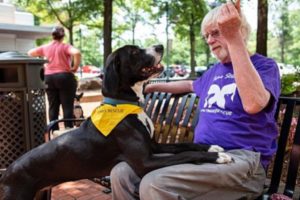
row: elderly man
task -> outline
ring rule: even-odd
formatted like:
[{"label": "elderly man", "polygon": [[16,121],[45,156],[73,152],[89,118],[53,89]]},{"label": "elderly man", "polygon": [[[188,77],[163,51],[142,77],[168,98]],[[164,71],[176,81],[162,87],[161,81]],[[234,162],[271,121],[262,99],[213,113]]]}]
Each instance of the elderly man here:
[{"label": "elderly man", "polygon": [[167,200],[184,199],[215,200],[254,199],[261,195],[266,175],[265,172],[270,160],[276,149],[276,141],[277,131],[274,116],[276,105],[280,92],[280,81],[278,68],[275,61],[258,54],[251,55],[246,46],[250,31],[250,27],[240,9],[240,0],[236,4],[230,3],[223,4],[210,11],[202,21],[202,34],[214,55],[220,62],[216,64],[197,80],[166,83],[151,84],[144,88],[146,92],[158,91],[175,93],[194,92],[200,97],[199,109],[201,114],[195,131],[194,143],[216,144],[224,148],[229,155],[236,161],[228,164],[214,164],[208,163],[199,165],[193,164],[183,164],[163,168],[153,171],[142,177],[138,177],[128,164],[123,162],[115,166],[111,173],[113,199]]}]

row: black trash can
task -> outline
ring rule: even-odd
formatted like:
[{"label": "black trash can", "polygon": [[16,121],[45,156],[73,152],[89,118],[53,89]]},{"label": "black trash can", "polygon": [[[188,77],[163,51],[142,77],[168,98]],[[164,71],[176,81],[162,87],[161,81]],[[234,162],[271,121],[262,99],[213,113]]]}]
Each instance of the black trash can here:
[{"label": "black trash can", "polygon": [[43,82],[43,65],[46,61],[46,60],[34,58],[15,52],[6,52],[0,54],[0,169],[4,169],[21,155],[44,142],[44,132],[46,124],[45,86]]}]

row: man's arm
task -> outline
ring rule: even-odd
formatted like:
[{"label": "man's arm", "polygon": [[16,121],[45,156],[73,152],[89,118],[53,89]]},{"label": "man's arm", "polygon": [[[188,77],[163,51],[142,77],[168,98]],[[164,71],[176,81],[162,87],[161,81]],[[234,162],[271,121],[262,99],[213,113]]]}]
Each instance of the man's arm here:
[{"label": "man's arm", "polygon": [[80,51],[76,48],[75,47],[71,47],[69,51],[70,55],[71,54],[73,58],[73,66],[71,67],[71,71],[74,72],[76,72],[80,64],[81,60],[81,55]]},{"label": "man's arm", "polygon": [[240,6],[240,1],[238,0],[236,5],[229,3],[223,5],[221,9],[222,9],[221,14],[219,17],[218,24],[222,36],[226,39],[233,67],[235,79],[237,86],[242,102],[244,110],[248,113],[254,114],[259,112],[266,107],[269,101],[270,97],[270,92],[266,90],[262,81],[258,73],[252,63],[250,59],[249,53],[246,47],[245,41],[240,28],[241,24],[240,13],[239,14]]},{"label": "man's arm", "polygon": [[193,92],[193,81],[189,80],[185,80],[187,81],[175,81],[166,83],[162,83],[148,84],[145,88],[144,92],[147,93],[155,92],[155,91],[171,93],[176,94],[191,92]]}]

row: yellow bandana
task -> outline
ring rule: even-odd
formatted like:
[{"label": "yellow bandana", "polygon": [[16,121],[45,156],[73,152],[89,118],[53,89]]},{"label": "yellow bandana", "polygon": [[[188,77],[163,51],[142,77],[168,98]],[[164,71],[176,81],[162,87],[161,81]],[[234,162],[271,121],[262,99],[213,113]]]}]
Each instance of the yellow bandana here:
[{"label": "yellow bandana", "polygon": [[91,119],[93,123],[100,132],[105,136],[109,135],[110,132],[117,126],[120,121],[130,114],[137,114],[142,112],[144,110],[140,107],[135,105],[127,104],[119,104],[115,106],[107,104],[105,104],[100,106],[95,109],[94,110],[91,115]]}]

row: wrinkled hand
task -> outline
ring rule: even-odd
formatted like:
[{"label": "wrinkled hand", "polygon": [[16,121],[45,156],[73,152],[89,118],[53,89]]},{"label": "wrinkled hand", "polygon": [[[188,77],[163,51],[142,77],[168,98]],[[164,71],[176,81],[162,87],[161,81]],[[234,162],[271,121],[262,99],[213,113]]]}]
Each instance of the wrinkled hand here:
[{"label": "wrinkled hand", "polygon": [[218,27],[222,35],[227,41],[234,38],[238,34],[240,33],[241,20],[240,13],[240,0],[237,0],[235,4],[231,2],[226,3],[221,6],[220,14],[217,20]]}]

